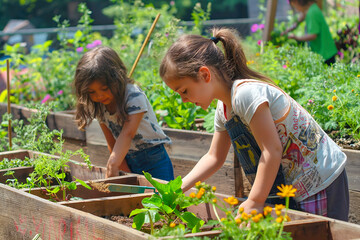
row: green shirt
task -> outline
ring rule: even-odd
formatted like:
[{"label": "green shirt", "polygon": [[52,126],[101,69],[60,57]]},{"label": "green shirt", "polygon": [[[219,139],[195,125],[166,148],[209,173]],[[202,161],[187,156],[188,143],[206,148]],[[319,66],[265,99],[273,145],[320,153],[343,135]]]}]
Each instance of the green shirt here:
[{"label": "green shirt", "polygon": [[333,56],[338,52],[334,41],[330,33],[329,28],[322,13],[320,9],[316,3],[314,3],[309,8],[305,18],[307,34],[316,34],[317,36],[316,40],[309,41],[310,46],[311,50],[321,55],[326,60],[330,59]]}]

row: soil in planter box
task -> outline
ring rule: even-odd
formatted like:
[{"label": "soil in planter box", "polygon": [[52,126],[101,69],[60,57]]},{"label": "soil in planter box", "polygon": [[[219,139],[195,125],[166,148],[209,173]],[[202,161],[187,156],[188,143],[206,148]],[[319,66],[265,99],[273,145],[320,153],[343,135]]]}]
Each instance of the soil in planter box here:
[{"label": "soil in planter box", "polygon": [[[122,224],[128,227],[132,228],[133,220],[134,219],[126,216],[111,216],[109,217],[105,217],[112,221]],[[150,234],[151,232],[151,228],[150,223],[145,223],[147,224],[144,224],[141,230],[143,232]],[[154,229],[161,229],[163,225],[161,222],[155,222],[154,225]]]},{"label": "soil in planter box", "polygon": [[96,189],[101,192],[110,193],[109,189],[108,188],[110,184],[107,184],[103,182],[95,182],[89,181],[89,185],[95,189]]}]

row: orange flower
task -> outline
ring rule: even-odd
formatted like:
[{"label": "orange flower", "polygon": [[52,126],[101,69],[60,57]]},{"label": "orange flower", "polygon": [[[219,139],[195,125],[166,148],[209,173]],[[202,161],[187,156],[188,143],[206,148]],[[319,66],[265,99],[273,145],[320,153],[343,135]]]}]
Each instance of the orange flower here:
[{"label": "orange flower", "polygon": [[199,181],[195,183],[195,186],[199,186],[201,183],[201,181]]},{"label": "orange flower", "polygon": [[257,214],[257,210],[252,210],[251,213],[251,215],[255,216]]},{"label": "orange flower", "polygon": [[213,199],[212,200],[213,203],[217,203],[217,199],[215,198]]},{"label": "orange flower", "polygon": [[235,219],[236,224],[238,224],[238,226],[241,222],[241,219],[237,218],[238,219]]},{"label": "orange flower", "polygon": [[196,194],[193,192],[188,195],[192,198],[195,198]]},{"label": "orange flower", "polygon": [[214,192],[216,191],[216,187],[214,185],[212,188],[213,193]]},{"label": "orange flower", "polygon": [[334,106],[332,105],[330,105],[326,108],[329,110],[333,110],[334,108]]},{"label": "orange flower", "polygon": [[267,206],[265,207],[264,208],[264,214],[266,217],[269,213],[270,215],[272,211],[272,208],[268,206]]},{"label": "orange flower", "polygon": [[332,101],[336,101],[338,99],[337,96],[333,96],[332,99]]},{"label": "orange flower", "polygon": [[174,228],[176,225],[176,223],[172,222],[171,222],[169,226],[172,228]]},{"label": "orange flower", "polygon": [[235,205],[239,203],[237,199],[235,197],[231,196],[232,197],[224,198],[224,201],[231,205]]},{"label": "orange flower", "polygon": [[285,185],[281,184],[281,187],[279,186],[276,187],[281,191],[276,195],[283,197],[295,197],[295,193],[297,189],[295,187],[294,189],[292,185]]},{"label": "orange flower", "polygon": [[276,222],[281,223],[283,221],[283,217],[282,216],[278,216],[280,217],[276,218]]}]

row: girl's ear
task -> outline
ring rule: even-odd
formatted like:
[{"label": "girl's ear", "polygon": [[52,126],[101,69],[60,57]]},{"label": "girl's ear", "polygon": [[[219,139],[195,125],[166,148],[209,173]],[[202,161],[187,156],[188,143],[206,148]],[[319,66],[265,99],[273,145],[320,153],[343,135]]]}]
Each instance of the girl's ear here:
[{"label": "girl's ear", "polygon": [[206,82],[210,82],[211,77],[211,73],[209,68],[205,66],[201,66],[203,67],[200,67],[198,73],[198,77],[200,80],[204,80]]}]

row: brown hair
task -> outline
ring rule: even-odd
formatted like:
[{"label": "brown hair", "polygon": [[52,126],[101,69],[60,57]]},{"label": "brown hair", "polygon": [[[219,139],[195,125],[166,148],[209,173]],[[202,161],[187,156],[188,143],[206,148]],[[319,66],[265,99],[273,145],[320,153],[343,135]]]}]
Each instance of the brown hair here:
[{"label": "brown hair", "polygon": [[[196,79],[199,68],[203,66],[207,66],[214,70],[217,75],[222,78],[226,85],[231,88],[233,81],[237,79],[256,79],[268,82],[272,82],[269,78],[249,68],[246,63],[247,61],[238,36],[235,30],[224,28],[214,28],[212,32],[214,40],[197,35],[183,35],[170,47],[162,61],[160,68],[160,76],[164,79],[169,78],[179,79],[185,77],[191,77]],[[224,52],[214,43],[219,40],[222,43]]]},{"label": "brown hair", "polygon": [[101,46],[93,49],[85,53],[79,61],[76,70],[74,80],[74,85],[77,99],[75,119],[78,125],[79,129],[84,129],[87,125],[91,123],[94,118],[99,118],[102,122],[104,119],[104,108],[103,104],[92,101],[88,92],[88,88],[91,83],[96,80],[109,87],[117,104],[116,112],[119,123],[123,123],[127,118],[127,115],[125,107],[125,98],[126,84],[134,82],[127,77],[127,69],[116,52],[112,48]]}]

